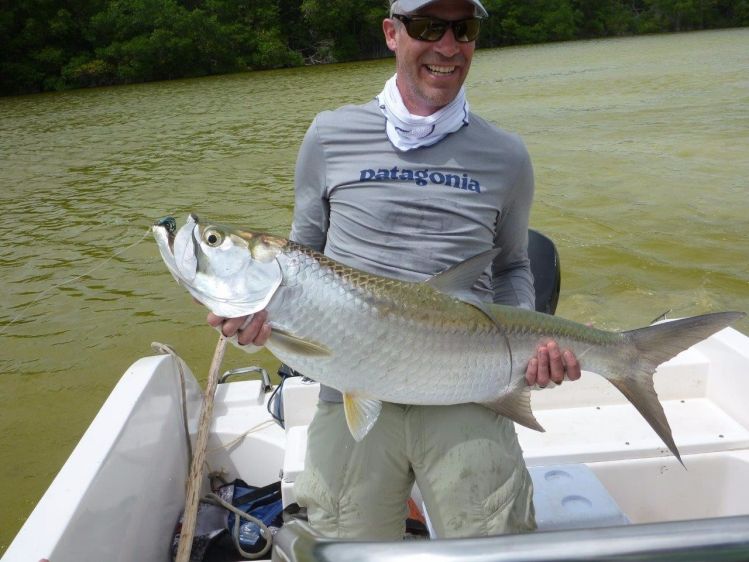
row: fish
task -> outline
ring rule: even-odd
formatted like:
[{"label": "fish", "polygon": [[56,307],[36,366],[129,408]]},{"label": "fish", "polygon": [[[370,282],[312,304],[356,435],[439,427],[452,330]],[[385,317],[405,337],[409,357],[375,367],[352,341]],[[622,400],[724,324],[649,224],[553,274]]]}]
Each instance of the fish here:
[{"label": "fish", "polygon": [[354,439],[361,442],[377,421],[383,402],[428,405],[478,403],[531,429],[544,431],[531,410],[530,388],[524,378],[527,365],[542,341],[556,340],[561,348],[572,349],[583,369],[599,374],[616,387],[641,414],[679,462],[683,463],[652,381],[658,365],[745,316],[743,312],[717,312],[675,320],[626,331],[607,331],[536,311],[484,302],[471,289],[500,250],[486,250],[421,282],[409,282],[375,275],[349,267],[303,245],[271,234],[201,221],[192,213],[178,231],[174,217],[160,219],[151,227],[162,257],[172,276],[215,315],[237,318],[267,309],[271,332],[266,346],[277,358],[295,370],[342,393],[347,424]]}]

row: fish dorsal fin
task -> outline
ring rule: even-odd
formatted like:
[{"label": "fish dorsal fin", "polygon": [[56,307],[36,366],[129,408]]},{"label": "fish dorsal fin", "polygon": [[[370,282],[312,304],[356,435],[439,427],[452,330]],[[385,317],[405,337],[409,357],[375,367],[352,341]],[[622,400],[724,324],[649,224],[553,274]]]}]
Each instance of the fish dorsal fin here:
[{"label": "fish dorsal fin", "polygon": [[500,252],[501,248],[495,248],[476,255],[428,279],[424,282],[437,290],[459,300],[471,305],[483,313],[497,328],[503,338],[504,348],[499,350],[501,356],[507,358],[509,371],[512,372],[512,351],[504,328],[497,317],[492,311],[490,305],[479,298],[472,290],[475,281],[486,269],[492,261]]},{"label": "fish dorsal fin", "polygon": [[481,403],[484,406],[524,426],[534,430],[544,432],[544,429],[536,419],[531,409],[530,396],[530,387],[527,385],[524,377],[519,377],[515,381],[509,393],[502,396],[493,402]]},{"label": "fish dorsal fin", "polygon": [[347,424],[351,434],[358,443],[365,437],[374,425],[380,414],[382,407],[382,403],[378,400],[359,396],[349,393],[344,393],[343,398],[344,408]]},{"label": "fish dorsal fin", "polygon": [[462,300],[466,300],[466,296],[471,290],[479,276],[487,269],[494,258],[498,255],[501,250],[497,248],[480,253],[457,264],[433,276],[424,282],[443,293],[453,296]]},{"label": "fish dorsal fin", "polygon": [[271,343],[293,354],[311,357],[326,357],[332,354],[330,349],[318,343],[303,339],[293,335],[277,327],[273,327],[269,339]]}]

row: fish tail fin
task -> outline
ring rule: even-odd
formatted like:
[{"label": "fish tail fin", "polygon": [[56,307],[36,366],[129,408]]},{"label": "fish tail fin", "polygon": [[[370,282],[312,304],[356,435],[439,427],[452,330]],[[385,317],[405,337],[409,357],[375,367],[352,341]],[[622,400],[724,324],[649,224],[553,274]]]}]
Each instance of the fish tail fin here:
[{"label": "fish tail fin", "polygon": [[624,354],[632,359],[634,368],[611,373],[607,378],[638,410],[683,466],[678,449],[673,439],[670,427],[653,385],[653,374],[658,366],[688,348],[746,315],[741,312],[722,312],[681,319],[654,325],[621,333],[628,349]]}]

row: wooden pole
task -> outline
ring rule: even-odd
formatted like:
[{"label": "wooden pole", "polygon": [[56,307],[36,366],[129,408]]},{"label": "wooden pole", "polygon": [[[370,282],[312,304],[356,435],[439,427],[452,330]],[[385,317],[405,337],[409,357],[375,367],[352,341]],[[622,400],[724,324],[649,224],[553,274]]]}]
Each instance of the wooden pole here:
[{"label": "wooden pole", "polygon": [[225,350],[227,338],[222,333],[218,341],[210,368],[201,411],[197,435],[187,488],[184,514],[177,553],[176,562],[189,562],[196,525],[201,485],[203,478],[205,460],[210,427],[211,425],[215,394],[218,385],[219,373]]}]

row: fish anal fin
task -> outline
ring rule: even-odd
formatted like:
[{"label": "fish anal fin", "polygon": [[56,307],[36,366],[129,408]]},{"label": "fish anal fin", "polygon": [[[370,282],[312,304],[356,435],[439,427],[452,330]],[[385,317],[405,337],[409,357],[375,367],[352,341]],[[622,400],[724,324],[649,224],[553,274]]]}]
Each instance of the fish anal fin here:
[{"label": "fish anal fin", "polygon": [[277,328],[272,328],[269,340],[275,345],[284,349],[289,352],[299,355],[314,357],[326,357],[332,354],[330,349],[318,343],[303,339],[288,333],[281,329]]},{"label": "fish anal fin", "polygon": [[367,435],[376,422],[380,414],[382,407],[382,403],[378,400],[359,396],[349,393],[343,393],[343,400],[344,408],[347,424],[351,434],[358,443]]},{"label": "fish anal fin", "polygon": [[542,432],[545,431],[533,414],[531,407],[530,394],[530,388],[525,382],[525,378],[519,378],[510,392],[491,402],[484,402],[480,404],[497,413],[510,419],[519,424],[534,430]]}]

